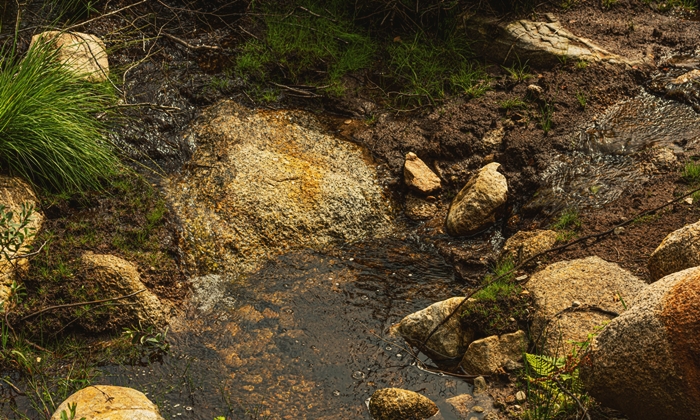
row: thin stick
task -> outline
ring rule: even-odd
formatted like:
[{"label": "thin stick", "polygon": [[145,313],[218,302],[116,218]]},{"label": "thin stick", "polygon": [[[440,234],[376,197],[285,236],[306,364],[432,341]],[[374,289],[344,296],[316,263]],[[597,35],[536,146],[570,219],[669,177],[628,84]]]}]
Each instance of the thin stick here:
[{"label": "thin stick", "polygon": [[111,298],[93,301],[68,304],[63,305],[59,305],[48,307],[23,317],[20,320],[21,322],[45,312],[54,310],[59,309],[80,306],[97,304],[111,301],[115,301],[125,299],[146,291],[147,289],[144,288],[136,292],[127,295],[121,296],[115,298]]},{"label": "thin stick", "polygon": [[119,13],[123,11],[139,5],[147,2],[149,0],[143,0],[139,2],[122,8],[103,15],[98,16],[92,19],[87,20],[83,22],[73,25],[63,29],[64,32],[67,32],[71,30],[87,24],[97,20]]},{"label": "thin stick", "polygon": [[588,419],[586,420],[591,420],[591,418],[586,409],[578,398],[572,393],[564,387],[557,377],[552,377],[552,379],[558,386],[562,391],[574,400],[575,400],[577,404],[583,412],[583,415]]},{"label": "thin stick", "polygon": [[613,233],[619,227],[626,226],[639,218],[651,213],[659,211],[700,191],[700,187],[682,196],[658,207],[638,213],[637,215],[617,225],[608,230],[599,233],[591,234],[560,246],[554,247],[536,254],[522,262],[507,272],[500,275],[472,290],[455,308],[451,313],[434,327],[423,342],[423,345],[426,346],[427,341],[452,317],[459,311],[465,302],[476,293],[481,290],[497,281],[502,279],[541,256],[553,252],[560,251],[580,242],[590,239],[595,239]]},{"label": "thin stick", "polygon": [[119,104],[107,107],[105,109],[123,108],[142,107],[148,107],[153,109],[168,110],[177,111],[181,111],[181,108],[172,106],[168,106],[151,103],[135,103],[131,104],[127,103],[128,104]]},{"label": "thin stick", "polygon": [[170,34],[163,32],[161,35],[172,40],[177,42],[190,49],[195,50],[207,49],[208,50],[219,50],[222,48],[218,46],[202,45],[193,45],[182,39]]}]

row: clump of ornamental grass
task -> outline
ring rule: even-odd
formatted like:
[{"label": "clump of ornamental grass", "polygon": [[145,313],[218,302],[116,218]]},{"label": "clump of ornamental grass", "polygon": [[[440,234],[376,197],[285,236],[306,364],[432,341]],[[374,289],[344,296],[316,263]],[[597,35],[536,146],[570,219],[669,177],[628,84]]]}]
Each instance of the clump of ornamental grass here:
[{"label": "clump of ornamental grass", "polygon": [[116,172],[120,164],[104,135],[105,125],[95,116],[105,113],[114,99],[113,91],[108,83],[98,84],[85,81],[57,60],[56,51],[47,44],[38,44],[31,47],[23,59],[14,53],[0,52],[0,167],[29,181],[35,185],[49,191],[65,193],[81,193],[91,189],[100,189],[103,180]]}]

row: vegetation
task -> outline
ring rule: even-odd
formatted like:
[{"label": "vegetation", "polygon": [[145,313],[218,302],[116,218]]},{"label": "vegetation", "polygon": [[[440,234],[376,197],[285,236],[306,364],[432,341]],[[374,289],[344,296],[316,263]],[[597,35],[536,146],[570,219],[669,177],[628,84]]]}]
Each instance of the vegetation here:
[{"label": "vegetation", "polygon": [[510,110],[512,109],[525,108],[528,104],[519,98],[510,98],[504,101],[503,101],[499,104],[499,108],[503,109],[504,110]]},{"label": "vegetation", "polygon": [[581,108],[585,109],[587,105],[587,98],[584,92],[577,92],[576,95],[577,100]]},{"label": "vegetation", "polygon": [[550,227],[558,232],[557,241],[565,242],[573,238],[577,235],[577,231],[581,229],[582,223],[580,219],[578,210],[574,208],[568,208],[563,210],[558,218]]},{"label": "vegetation", "polygon": [[512,80],[519,83],[524,82],[533,77],[529,72],[529,67],[526,60],[526,62],[522,64],[518,56],[517,61],[513,63],[510,67],[502,67],[508,74]]},{"label": "vegetation", "polygon": [[700,163],[692,161],[690,161],[685,164],[681,177],[688,183],[691,184],[696,184],[700,183]]},{"label": "vegetation", "polygon": [[545,102],[545,104],[541,106],[540,111],[540,126],[546,135],[551,129],[552,127],[552,118],[554,111],[554,107],[550,102]]}]

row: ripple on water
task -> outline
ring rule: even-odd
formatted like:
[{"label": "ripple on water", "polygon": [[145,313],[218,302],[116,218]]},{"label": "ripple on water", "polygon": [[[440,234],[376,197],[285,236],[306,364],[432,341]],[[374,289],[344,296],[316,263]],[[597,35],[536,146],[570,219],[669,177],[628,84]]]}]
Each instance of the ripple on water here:
[{"label": "ripple on water", "polygon": [[[332,255],[301,251],[276,257],[240,284],[228,286],[223,297],[236,302],[231,308],[222,299],[209,315],[193,310],[182,325],[171,334],[173,353],[160,364],[150,365],[148,375],[136,376],[137,367],[110,367],[106,381],[147,390],[154,401],[160,401],[166,416],[209,420],[217,414],[243,415],[246,410],[256,410],[273,418],[312,419],[369,418],[364,402],[376,389],[392,386],[419,391],[438,403],[445,419],[453,418],[445,402],[446,398],[470,392],[471,386],[454,378],[431,374],[415,367],[402,339],[388,336],[388,327],[407,314],[458,293],[450,266],[437,254],[405,243],[385,240],[332,251]],[[193,408],[186,412],[173,406],[179,403]]]}]

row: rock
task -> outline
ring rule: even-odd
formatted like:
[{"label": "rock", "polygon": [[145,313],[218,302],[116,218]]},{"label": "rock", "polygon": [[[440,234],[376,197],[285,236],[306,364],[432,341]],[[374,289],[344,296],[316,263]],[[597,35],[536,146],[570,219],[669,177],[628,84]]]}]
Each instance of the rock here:
[{"label": "rock", "polygon": [[[610,314],[602,313],[590,308],[595,307],[618,314],[625,309],[619,298],[629,305],[635,297],[646,285],[643,281],[617,265],[595,256],[587,258],[554,263],[532,276],[526,286],[534,295],[537,308],[533,320],[533,337],[541,337],[538,344],[544,345],[544,349],[552,354],[562,355],[568,352],[572,346],[568,341],[581,342],[587,340],[589,334],[614,317]],[[574,301],[578,301],[580,306],[575,309],[563,312],[566,308],[571,308]]]},{"label": "rock", "polygon": [[700,70],[696,69],[694,69],[677,77],[673,79],[672,83],[678,85],[696,81],[698,79],[700,79]]},{"label": "rock", "polygon": [[415,153],[410,152],[406,155],[404,169],[404,177],[406,185],[415,190],[421,193],[428,194],[438,190],[441,186],[441,182],[439,178]]},{"label": "rock", "polygon": [[254,111],[230,101],[224,101],[206,110],[191,130],[189,141],[196,145],[187,174],[173,176],[166,187],[166,192],[176,214],[183,223],[184,249],[187,264],[201,275],[225,271],[239,274],[253,272],[270,258],[292,250],[305,248],[322,249],[334,243],[351,242],[388,235],[391,230],[391,213],[373,167],[366,163],[361,146],[327,135],[313,114],[300,111]]},{"label": "rock", "polygon": [[438,209],[435,203],[426,200],[411,194],[407,194],[405,205],[405,213],[408,218],[415,221],[431,219],[437,213]]},{"label": "rock", "polygon": [[525,392],[521,391],[519,391],[515,394],[515,398],[517,401],[522,403],[522,402],[526,401],[527,398]]},{"label": "rock", "polygon": [[120,302],[121,303],[130,302],[135,304],[124,307],[116,307],[112,310],[119,316],[129,320],[133,323],[139,323],[144,326],[149,325],[164,326],[167,322],[166,312],[157,297],[145,287],[141,281],[140,276],[135,265],[118,257],[110,255],[99,255],[91,252],[87,252],[80,258],[87,275],[97,283],[102,290],[106,298],[111,297],[125,296],[143,290],[144,291]]},{"label": "rock", "polygon": [[[30,185],[25,182],[21,178],[2,175],[0,178],[0,204],[5,205],[5,211],[13,213],[13,222],[18,223],[23,204],[34,207],[33,215],[27,227],[35,235],[25,238],[23,246],[16,254],[10,251],[7,252],[12,258],[27,254],[30,250],[36,235],[41,227],[44,218],[40,211],[36,208],[38,201]],[[25,258],[19,258],[13,261],[13,265],[3,257],[0,257],[0,302],[4,305],[10,295],[12,282],[16,280],[16,270],[26,270],[28,266],[28,260]]]},{"label": "rock", "polygon": [[700,221],[693,224],[687,225],[667,235],[651,255],[648,262],[648,268],[653,282],[669,274],[700,265]]},{"label": "rock", "polygon": [[474,389],[473,391],[475,395],[480,394],[486,392],[487,389],[487,385],[485,380],[483,376],[478,376],[478,377],[474,379]]},{"label": "rock", "polygon": [[538,85],[532,84],[531,84],[527,86],[526,90],[529,95],[534,98],[539,98],[539,96],[543,94],[544,91],[542,87]]},{"label": "rock", "polygon": [[593,62],[604,62],[629,66],[639,65],[644,63],[627,59],[604,49],[596,45],[588,39],[577,36],[565,29],[559,21],[551,22],[536,22],[524,19],[509,23],[504,23],[497,20],[474,17],[465,22],[465,28],[470,39],[477,40],[473,46],[476,50],[499,62],[518,60],[522,63],[528,63],[532,66],[554,66],[561,63],[562,59]]},{"label": "rock", "polygon": [[415,392],[396,388],[386,388],[375,391],[370,400],[369,409],[372,416],[375,420],[422,420],[430,418],[438,412],[438,407],[428,398]]},{"label": "rock", "polygon": [[518,232],[507,240],[504,246],[502,255],[510,258],[516,263],[524,261],[537,254],[553,247],[557,239],[557,233],[550,230],[536,230],[532,231],[522,231]]},{"label": "rock", "polygon": [[422,310],[409,315],[401,320],[398,327],[398,331],[405,340],[410,344],[417,347],[434,360],[441,360],[461,357],[465,352],[472,339],[473,335],[472,331],[466,331],[461,328],[459,315],[452,316],[427,342],[427,346],[422,345],[430,332],[443,320],[463,301],[464,297],[455,297],[434,304]]},{"label": "rock", "polygon": [[450,404],[457,415],[459,419],[467,419],[472,406],[474,405],[474,400],[472,396],[468,394],[462,394],[446,399],[446,403]]},{"label": "rock", "polygon": [[482,167],[476,175],[472,177],[452,201],[447,218],[446,225],[447,232],[453,236],[458,236],[472,234],[494,223],[496,219],[496,213],[505,203],[507,199],[508,188],[506,178],[497,171],[501,164],[495,162]]},{"label": "rock", "polygon": [[134,389],[116,386],[94,385],[83,389],[71,395],[58,407],[50,420],[61,420],[61,413],[64,412],[70,418],[69,404],[77,404],[74,419],[79,419],[83,418],[91,420],[163,420],[156,405],[151,402],[144,394]]},{"label": "rock", "polygon": [[505,131],[503,127],[499,125],[498,127],[487,132],[482,139],[482,142],[485,147],[490,150],[500,147],[504,137]]},{"label": "rock", "polygon": [[104,42],[96,36],[77,32],[46,31],[32,37],[30,48],[39,41],[44,41],[50,43],[59,50],[57,54],[57,59],[62,62],[72,71],[91,82],[103,82],[107,80],[109,75],[109,69],[108,58]]},{"label": "rock", "polygon": [[528,340],[524,331],[518,331],[517,332],[503,335],[499,338],[498,336],[493,336],[473,341],[469,346],[460,364],[463,370],[469,374],[476,375],[492,375],[502,370],[508,361],[517,361],[522,359],[522,355],[527,349]]},{"label": "rock", "polygon": [[667,276],[645,288],[631,304],[631,308],[610,322],[600,333],[593,343],[590,355],[590,363],[582,371],[582,377],[592,396],[603,405],[621,409],[629,418],[639,420],[664,419],[699,419],[700,414],[700,365],[697,361],[700,342],[700,267],[693,267]]}]

